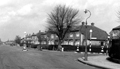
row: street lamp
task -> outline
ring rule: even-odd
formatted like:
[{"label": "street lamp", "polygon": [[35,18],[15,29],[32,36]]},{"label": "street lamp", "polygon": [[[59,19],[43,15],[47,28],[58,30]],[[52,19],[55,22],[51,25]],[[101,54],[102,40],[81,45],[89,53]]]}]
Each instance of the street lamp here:
[{"label": "street lamp", "polygon": [[85,11],[85,14],[89,12],[90,14],[86,19],[85,32],[85,38],[86,36],[85,41],[86,41],[85,46],[85,54],[84,55],[85,59],[83,60],[87,61],[88,59],[87,58],[88,54],[87,53],[87,21],[89,17],[90,19],[91,13],[89,10],[85,9],[84,13]]},{"label": "street lamp", "polygon": [[90,15],[86,18],[86,26],[87,24],[87,19],[90,18],[91,14],[91,12],[89,10],[85,9],[84,13],[85,11],[85,14],[89,12]]},{"label": "street lamp", "polygon": [[24,37],[25,37],[27,32],[24,32]]}]

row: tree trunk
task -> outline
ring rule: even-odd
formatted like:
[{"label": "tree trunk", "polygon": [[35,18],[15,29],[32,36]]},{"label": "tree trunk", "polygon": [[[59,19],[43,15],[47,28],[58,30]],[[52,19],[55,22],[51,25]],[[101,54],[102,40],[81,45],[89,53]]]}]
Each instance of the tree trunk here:
[{"label": "tree trunk", "polygon": [[38,48],[36,49],[41,50],[42,50],[41,47],[41,41],[39,41],[39,45],[37,46]]},{"label": "tree trunk", "polygon": [[61,40],[59,40],[58,45],[58,49],[60,52],[62,48],[61,41]]}]

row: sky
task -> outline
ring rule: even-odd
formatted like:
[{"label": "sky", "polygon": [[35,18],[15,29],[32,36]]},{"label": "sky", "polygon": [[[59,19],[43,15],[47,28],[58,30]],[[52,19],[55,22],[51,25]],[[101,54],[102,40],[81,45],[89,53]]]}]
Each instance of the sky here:
[{"label": "sky", "polygon": [[[53,10],[55,6],[60,4],[64,5],[69,6],[71,7],[79,10],[82,17],[83,17],[83,22],[89,15],[89,13],[85,14],[84,11],[86,9],[87,9],[91,12],[91,16],[88,20],[88,24],[91,24],[91,22],[95,23],[95,26],[104,30],[108,33],[112,30],[112,28],[116,27],[116,26],[120,25],[120,24],[119,20],[117,16],[118,16],[118,11],[120,11],[120,0],[0,0],[0,32],[0,37],[2,41],[11,40],[15,39],[15,36],[18,35],[21,37],[24,37],[24,35],[29,34],[36,33],[40,31],[38,30],[44,31],[46,30],[47,22],[47,18],[49,13]],[[24,33],[25,32],[27,33]]]}]

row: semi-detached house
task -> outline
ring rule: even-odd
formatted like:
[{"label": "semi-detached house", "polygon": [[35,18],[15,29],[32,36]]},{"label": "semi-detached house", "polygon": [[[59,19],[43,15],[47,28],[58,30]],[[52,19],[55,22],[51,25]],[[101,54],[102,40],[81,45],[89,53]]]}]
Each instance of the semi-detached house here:
[{"label": "semi-detached house", "polygon": [[[66,45],[71,45],[76,46],[81,45],[79,46],[84,46],[86,41],[85,42],[86,35],[87,37],[87,45],[89,45],[90,44],[100,46],[98,45],[104,46],[105,45],[108,38],[108,36],[107,32],[95,26],[94,23],[91,23],[91,25],[87,25],[87,27],[83,22],[82,25],[81,25],[77,27],[75,27],[77,28],[71,31],[71,32],[67,34],[63,43],[61,44]],[[56,40],[57,40],[57,36],[54,34],[49,34],[48,39],[48,44],[51,45],[51,44],[54,45]],[[86,34],[87,32],[87,36]]]}]

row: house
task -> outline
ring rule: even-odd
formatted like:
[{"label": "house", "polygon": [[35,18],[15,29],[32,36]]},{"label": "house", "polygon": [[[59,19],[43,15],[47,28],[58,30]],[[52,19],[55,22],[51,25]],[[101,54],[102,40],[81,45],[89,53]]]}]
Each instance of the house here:
[{"label": "house", "polygon": [[47,36],[46,32],[43,32],[39,31],[36,35],[38,39],[38,41],[41,42],[39,43],[43,45],[47,44]]},{"label": "house", "polygon": [[[85,45],[85,38],[87,38],[87,44],[88,46],[91,42],[92,45],[101,45],[102,46],[106,44],[106,40],[108,39],[108,35],[107,32],[95,26],[94,27],[94,23],[91,23],[91,25],[87,25],[87,27],[83,22],[83,24],[77,27],[74,31],[74,32],[78,33],[80,30],[80,45]],[[79,39],[75,38],[75,42]],[[76,35],[77,37],[77,34]],[[77,40],[76,41],[76,39],[77,39]]]},{"label": "house", "polygon": [[32,34],[30,38],[32,44],[39,44],[38,38],[36,34]]},{"label": "house", "polygon": [[[13,46],[17,45],[14,40],[9,40],[3,43],[7,45]],[[2,44],[1,42],[0,44]]]},{"label": "house", "polygon": [[[85,42],[86,35],[87,37],[87,44],[88,46],[91,42],[92,45],[99,45],[97,46],[101,45],[102,46],[106,44],[106,40],[108,39],[108,34],[106,33],[107,32],[95,26],[94,27],[94,23],[91,23],[91,25],[87,25],[87,27],[83,22],[82,25],[79,26],[75,28],[77,29],[72,30],[69,34],[68,32],[67,35],[66,34],[65,39],[63,43],[61,44],[66,45],[72,45],[76,46],[81,45],[79,46],[84,46],[86,41]],[[55,44],[53,43],[57,40],[57,36],[54,34],[49,34],[49,43],[51,40],[51,44]]]},{"label": "house", "polygon": [[[105,46],[106,43],[108,38],[108,34],[106,33],[107,32],[95,26],[94,23],[91,23],[91,25],[87,25],[87,27],[83,22],[82,25],[77,26],[76,28],[70,31],[70,33],[67,33],[65,37],[64,42],[63,41],[62,45],[67,45],[80,46],[84,46],[86,41],[85,40],[86,36],[87,38],[87,45],[91,44],[94,45],[101,46]],[[30,41],[31,43],[35,44],[50,45],[55,45],[57,43],[58,39],[57,35],[49,33],[49,31],[42,32],[40,31],[36,34],[32,34],[31,36],[27,36],[26,39]]]},{"label": "house", "polygon": [[33,33],[31,36],[30,34],[25,36],[25,37],[21,39],[21,43],[23,44],[20,45],[27,44],[27,46],[31,46],[32,45],[30,44],[35,45],[39,44],[38,38],[37,38],[36,34]]}]

